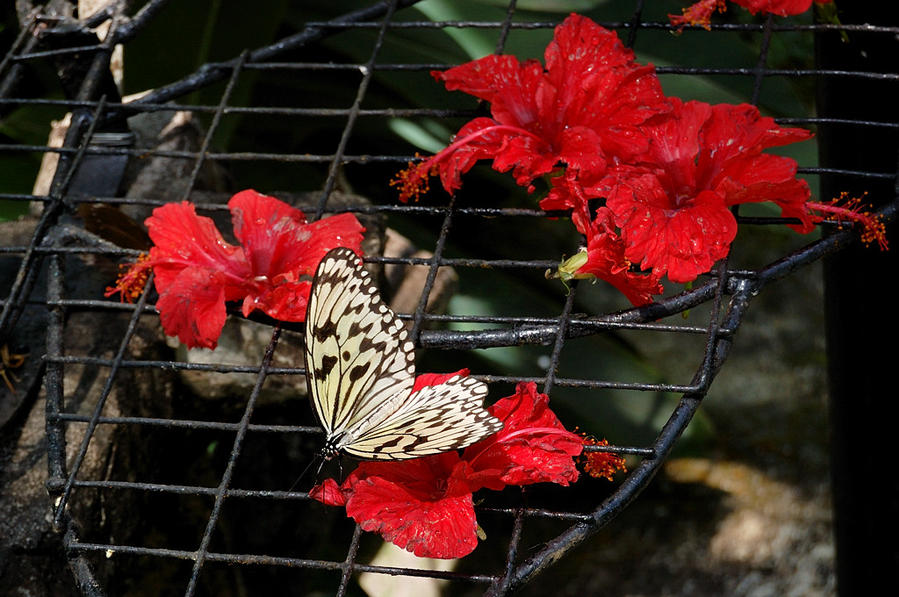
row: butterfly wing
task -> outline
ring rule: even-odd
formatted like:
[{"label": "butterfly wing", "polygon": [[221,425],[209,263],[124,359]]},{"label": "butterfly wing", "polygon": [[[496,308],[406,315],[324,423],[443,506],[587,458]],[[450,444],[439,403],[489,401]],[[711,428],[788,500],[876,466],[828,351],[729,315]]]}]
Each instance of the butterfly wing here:
[{"label": "butterfly wing", "polygon": [[483,401],[488,391],[486,385],[470,377],[456,376],[438,385],[425,387],[409,395],[399,408],[375,426],[367,426],[359,429],[353,441],[341,447],[348,453],[359,458],[379,460],[397,460],[421,457],[466,447],[502,429],[503,423],[489,414],[483,407]]},{"label": "butterfly wing", "polygon": [[307,307],[304,355],[311,403],[325,430],[331,448],[343,448],[342,441],[351,441],[358,427],[375,425],[390,413],[395,411],[411,392],[414,382],[414,348],[402,323],[380,298],[371,277],[361,266],[353,250],[338,247],[326,254],[317,268]]}]

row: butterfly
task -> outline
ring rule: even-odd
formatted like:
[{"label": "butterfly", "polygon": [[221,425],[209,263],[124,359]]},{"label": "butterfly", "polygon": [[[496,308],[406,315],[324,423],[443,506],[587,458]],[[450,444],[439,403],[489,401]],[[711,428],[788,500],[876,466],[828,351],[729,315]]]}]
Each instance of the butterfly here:
[{"label": "butterfly", "polygon": [[488,391],[485,384],[470,377],[456,376],[440,384],[412,391],[415,379],[414,346],[404,325],[380,297],[374,283],[354,252],[346,248],[336,248],[327,253],[320,262],[313,280],[307,307],[304,357],[311,404],[326,433],[325,445],[320,454],[326,461],[341,452],[361,459],[396,460],[416,458],[466,447],[502,429],[503,424],[483,409],[483,400]]}]

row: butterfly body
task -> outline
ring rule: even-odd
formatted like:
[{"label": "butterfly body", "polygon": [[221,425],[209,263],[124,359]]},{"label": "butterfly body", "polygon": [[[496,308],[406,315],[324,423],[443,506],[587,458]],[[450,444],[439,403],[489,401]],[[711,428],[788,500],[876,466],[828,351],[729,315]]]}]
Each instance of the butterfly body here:
[{"label": "butterfly body", "polygon": [[330,251],[320,262],[312,286],[307,309],[304,357],[311,403],[327,435],[321,454],[326,460],[342,452],[358,458],[380,460],[396,460],[420,457],[465,447],[501,429],[503,425],[481,406],[488,391],[486,385],[470,377],[456,376],[434,386],[426,386],[413,392],[415,378],[414,347],[403,324],[381,299],[373,282],[351,249],[340,248]]}]

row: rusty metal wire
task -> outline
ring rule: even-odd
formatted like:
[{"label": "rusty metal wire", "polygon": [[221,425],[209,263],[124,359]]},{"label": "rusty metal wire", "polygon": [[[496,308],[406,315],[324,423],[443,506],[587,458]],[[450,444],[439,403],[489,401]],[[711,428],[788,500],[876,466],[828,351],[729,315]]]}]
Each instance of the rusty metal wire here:
[{"label": "rusty metal wire", "polygon": [[[577,312],[581,289],[575,285],[554,314],[494,316],[428,314],[425,308],[440,266],[537,274],[557,264],[555,260],[455,256],[447,245],[468,218],[519,218],[531,222],[558,215],[531,208],[457,205],[453,198],[436,205],[399,205],[388,199],[372,205],[334,206],[328,203],[344,166],[403,165],[416,156],[351,153],[350,147],[360,121],[401,117],[467,118],[474,110],[364,107],[372,77],[445,68],[446,64],[392,64],[379,61],[381,46],[395,31],[453,27],[498,30],[498,52],[513,32],[554,27],[556,22],[518,22],[515,1],[510,2],[505,20],[495,22],[395,20],[415,0],[383,1],[332,20],[308,23],[298,33],[224,62],[212,63],[127,103],[106,93],[109,57],[115,45],[135,39],[167,2],[151,0],[127,18],[116,1],[84,22],[54,18],[37,10],[29,12],[21,33],[0,64],[0,111],[26,106],[50,106],[73,114],[63,146],[11,144],[0,147],[2,154],[57,154],[59,163],[48,195],[1,193],[0,199],[42,204],[42,216],[27,246],[2,247],[2,255],[19,258],[19,274],[1,301],[0,338],[6,338],[27,306],[43,306],[49,315],[45,377],[50,492],[54,519],[79,587],[87,595],[106,594],[98,562],[113,555],[186,564],[170,591],[194,595],[214,565],[269,567],[330,572],[336,595],[347,595],[353,576],[363,572],[438,578],[476,585],[492,596],[512,593],[606,525],[648,485],[696,412],[729,351],[750,302],[767,285],[853,242],[852,230],[837,230],[777,261],[752,269],[731,269],[726,261],[689,289],[648,306],[598,314]],[[90,159],[144,159],[148,150],[95,143],[100,129],[133,114],[184,109],[211,118],[198,151],[150,151],[149,156],[181,159],[193,164],[184,199],[188,199],[206,162],[269,164],[287,168],[297,164],[318,164],[327,169],[318,199],[300,207],[316,217],[333,212],[421,217],[432,233],[429,258],[367,258],[373,263],[426,265],[430,270],[415,311],[401,315],[412,323],[412,336],[419,348],[480,350],[496,347],[537,345],[549,347],[547,373],[525,377],[496,374],[477,375],[491,385],[535,380],[548,395],[556,388],[575,388],[596,393],[606,389],[680,394],[667,421],[648,445],[614,445],[602,450],[632,455],[638,461],[621,483],[589,511],[564,511],[523,500],[483,504],[478,511],[505,518],[509,538],[504,561],[474,574],[370,565],[359,554],[362,535],[358,525],[349,538],[343,560],[246,553],[216,543],[215,534],[227,505],[238,502],[303,504],[309,500],[307,492],[236,486],[234,481],[246,443],[254,437],[321,433],[316,426],[254,423],[256,402],[268,377],[304,375],[303,369],[272,366],[281,327],[274,327],[270,344],[258,365],[202,364],[173,360],[129,359],[129,349],[142,315],[155,313],[148,290],[135,305],[68,295],[63,280],[67,260],[86,257],[116,260],[138,254],[100,240],[90,244],[65,216],[80,204],[160,205],[154,197],[127,198],[72,189]],[[151,434],[184,430],[217,433],[229,447],[226,466],[214,484],[84,478],[80,468],[98,428],[105,426],[136,426]],[[146,369],[254,374],[257,380],[236,421],[103,413],[107,399],[121,370]],[[636,382],[561,376],[558,369],[567,345],[576,338],[629,330],[704,338],[698,368],[689,383]],[[105,543],[83,540],[91,521],[79,520],[68,505],[78,491],[112,495],[124,492],[212,500],[205,525],[191,547]],[[263,147],[240,152],[217,150],[213,141],[223,117],[240,116],[327,118],[342,123],[341,134],[327,154],[299,147],[288,153]],[[312,77],[331,72],[360,73],[356,95],[349,107],[232,106],[232,92],[248,73],[300,73]],[[769,18],[766,23],[714,25],[714,34],[752,33],[763,37],[756,63],[738,68],[671,66],[657,68],[664,76],[725,75],[751,78],[755,103],[768,77],[821,77],[899,80],[899,73],[768,68],[767,45],[772,36],[785,32],[810,33],[833,30],[835,25],[782,25]],[[67,317],[76,312],[102,312],[129,320],[111,358],[68,353],[63,332]],[[29,65],[50,59],[79,61],[85,68],[75,93],[65,99],[19,96],[16,85]],[[305,62],[296,58],[312,45],[338,33],[372,32],[376,34],[367,63]],[[66,368],[89,366],[105,375],[104,389],[85,406],[73,411],[62,381]],[[643,2],[637,2],[630,21],[601,23],[617,30],[637,49],[642,30],[669,29],[668,23],[643,21]],[[899,122],[818,118],[801,115],[779,120],[782,124],[899,129]],[[522,530],[533,520],[559,520],[565,530],[535,549],[522,548]],[[862,180],[896,181],[896,173],[804,166],[799,171],[809,177],[843,175]],[[112,24],[103,42],[56,47],[55,40],[74,30],[84,33],[106,21]],[[217,105],[199,105],[185,101],[188,94],[223,83]],[[665,318],[707,305],[708,320],[674,324]],[[897,35],[897,28],[847,25],[839,29],[859,35]],[[784,225],[788,220],[737,215],[741,225]],[[479,324],[472,332],[436,327],[448,323]],[[66,432],[81,439],[67,457]],[[223,212],[222,204],[199,204],[208,213]],[[897,205],[892,201],[882,212],[892,219]],[[44,279],[38,275],[42,263],[50,270]]]}]

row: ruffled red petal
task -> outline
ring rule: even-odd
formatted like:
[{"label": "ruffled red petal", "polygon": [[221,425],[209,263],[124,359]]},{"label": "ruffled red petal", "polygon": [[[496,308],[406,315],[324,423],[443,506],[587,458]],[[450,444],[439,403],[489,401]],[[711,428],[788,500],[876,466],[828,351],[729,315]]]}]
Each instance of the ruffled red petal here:
[{"label": "ruffled red petal", "polygon": [[466,367],[455,372],[445,374],[427,373],[418,375],[416,378],[411,392],[414,393],[427,386],[435,386],[441,384],[454,377],[460,376],[467,377],[471,371]]},{"label": "ruffled red petal", "polygon": [[311,282],[307,280],[293,281],[280,281],[276,280],[275,284],[258,285],[252,290],[248,290],[241,307],[241,312],[245,317],[257,309],[280,321],[304,321],[307,308],[308,298],[311,288]]},{"label": "ruffled red petal", "polygon": [[637,306],[647,305],[653,301],[653,296],[662,294],[664,289],[657,276],[651,273],[644,273],[631,271],[630,266],[624,258],[624,242],[618,237],[609,233],[594,236],[588,245],[587,250],[587,262],[577,270],[579,274],[589,274],[610,284],[625,296],[632,305]]},{"label": "ruffled red petal", "polygon": [[151,249],[146,263],[154,269],[154,284],[159,296],[157,306],[163,328],[168,335],[178,337],[181,342],[190,347],[215,348],[226,317],[225,301],[240,297],[243,283],[250,271],[242,249],[226,243],[210,218],[198,216],[192,203],[182,202],[157,207],[145,222],[154,245]]},{"label": "ruffled red petal", "polygon": [[329,478],[324,480],[321,484],[314,486],[309,493],[309,497],[318,501],[326,505],[335,506],[345,506],[347,502],[347,495],[349,491],[345,492],[337,483],[335,480]]},{"label": "ruffled red petal", "polygon": [[612,285],[623,294],[636,307],[652,302],[652,296],[664,292],[658,276],[651,272],[645,273],[631,271],[631,264],[625,256],[626,244],[614,228],[614,216],[610,209],[606,206],[597,209],[592,222],[577,212],[573,213],[573,220],[580,231],[587,236],[586,261],[577,271],[579,276],[591,275]]},{"label": "ruffled red petal", "polygon": [[363,462],[342,486],[344,492],[350,491],[346,506],[347,514],[356,520],[364,530],[378,532],[384,539],[421,557],[455,558],[467,555],[477,546],[477,528],[471,492],[466,481],[455,472],[460,462],[458,452],[450,452],[433,456],[399,462]]},{"label": "ruffled red petal", "polygon": [[727,178],[720,181],[717,187],[725,196],[729,205],[753,202],[771,201],[780,207],[783,217],[800,219],[801,224],[789,226],[800,233],[807,233],[812,230],[817,220],[808,210],[805,205],[812,194],[807,181],[796,178],[797,163],[789,158],[765,154],[759,154],[734,161],[728,167]]},{"label": "ruffled red petal", "polygon": [[[788,16],[801,14],[809,10],[813,0],[731,0],[735,3],[747,9],[750,13],[755,14],[760,12],[773,14],[779,16]],[[832,0],[815,0],[819,3],[826,3]]]},{"label": "ruffled red petal", "polygon": [[525,128],[539,125],[541,114],[536,99],[544,84],[543,68],[536,60],[529,60],[522,63],[514,56],[506,55],[490,55],[443,71],[435,71],[431,74],[438,80],[443,82],[448,90],[459,90],[484,100],[490,103],[491,113],[498,123]]},{"label": "ruffled red petal", "polygon": [[250,273],[242,248],[226,243],[210,218],[197,215],[194,206],[187,202],[162,205],[155,209],[145,223],[154,246],[150,250],[150,262],[153,266],[157,289],[165,286],[186,267],[197,267],[222,272],[232,284],[239,285]]},{"label": "ruffled red petal", "polygon": [[302,246],[303,240],[301,230],[306,221],[304,213],[275,198],[263,195],[251,190],[245,190],[234,195],[228,202],[228,207],[231,212],[235,236],[243,247],[252,271],[253,276],[268,275],[272,272],[282,272],[291,269],[297,260],[296,249]]},{"label": "ruffled red petal", "polygon": [[[809,139],[813,136],[809,130],[798,128],[783,128],[776,124],[773,118],[762,116],[756,107],[748,104],[719,104],[710,106],[710,112],[702,130],[702,148],[699,154],[698,170],[713,168],[713,164],[720,164],[741,156],[757,154],[768,148],[785,145]],[[702,106],[702,102],[686,102],[683,109],[697,110]]]},{"label": "ruffled red petal", "polygon": [[556,28],[554,38],[545,51],[548,86],[554,90],[551,109],[543,116],[554,121],[554,134],[557,139],[565,131],[574,127],[582,127],[593,130],[601,141],[603,154],[625,159],[645,149],[647,141],[639,126],[654,116],[668,112],[669,108],[653,66],[636,64],[633,52],[624,46],[615,33],[600,26],[588,18],[573,13]]},{"label": "ruffled red petal", "polygon": [[499,489],[504,485],[523,485],[544,482],[550,482],[566,485],[577,480],[578,472],[573,458],[581,453],[583,446],[581,437],[566,430],[553,412],[549,409],[547,396],[538,393],[533,382],[517,384],[515,395],[500,400],[487,409],[504,423],[503,430],[465,449],[463,458],[471,468],[468,477],[470,485]]},{"label": "ruffled red petal", "polygon": [[229,202],[236,237],[240,240],[252,271],[246,282],[246,293],[241,310],[245,316],[257,309],[276,319],[284,321],[304,321],[310,285],[309,280],[322,257],[330,250],[338,246],[346,246],[358,252],[364,229],[352,214],[342,214],[307,224],[304,213],[277,199],[246,190],[234,196]]},{"label": "ruffled red petal", "polygon": [[526,184],[536,177],[552,168],[554,160],[546,155],[547,148],[540,139],[530,134],[524,129],[503,125],[490,118],[483,117],[474,119],[462,127],[449,147],[434,158],[434,163],[441,179],[441,184],[448,193],[452,193],[461,188],[461,175],[467,172],[481,159],[494,159],[493,168],[501,172],[512,170],[518,184]]},{"label": "ruffled red petal", "polygon": [[157,279],[156,285],[159,296],[156,306],[160,314],[160,319],[164,332],[170,336],[177,336],[180,342],[189,347],[215,348],[226,319],[225,296],[226,282],[222,273],[209,269],[195,267],[183,268],[165,284],[161,286]]},{"label": "ruffled red petal", "polygon": [[384,539],[421,557],[443,558],[447,559],[464,557],[477,547],[477,526],[471,493],[430,501],[419,501],[405,492],[404,487],[377,477],[373,477],[365,480],[347,504],[347,513],[357,521],[364,530],[379,533]]},{"label": "ruffled red petal", "polygon": [[727,206],[722,195],[714,191],[702,190],[696,196],[683,198],[681,205],[673,205],[668,193],[654,174],[646,172],[640,175],[630,174],[626,183],[618,184],[610,191],[606,206],[615,213],[615,221],[621,229],[621,235],[626,245],[625,259],[640,264],[642,269],[651,269],[657,278],[667,275],[672,282],[687,282],[708,271],[715,262],[727,255],[737,230],[737,223]]}]

